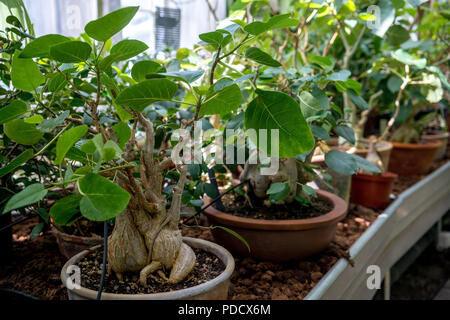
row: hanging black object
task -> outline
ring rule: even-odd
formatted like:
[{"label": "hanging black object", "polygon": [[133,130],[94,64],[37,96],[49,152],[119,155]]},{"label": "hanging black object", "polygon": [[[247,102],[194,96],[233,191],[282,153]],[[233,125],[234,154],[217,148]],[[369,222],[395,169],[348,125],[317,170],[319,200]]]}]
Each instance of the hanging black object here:
[{"label": "hanging black object", "polygon": [[156,51],[161,51],[168,48],[173,49],[178,49],[180,46],[180,31],[181,9],[177,8],[156,7],[155,28],[155,47]]}]

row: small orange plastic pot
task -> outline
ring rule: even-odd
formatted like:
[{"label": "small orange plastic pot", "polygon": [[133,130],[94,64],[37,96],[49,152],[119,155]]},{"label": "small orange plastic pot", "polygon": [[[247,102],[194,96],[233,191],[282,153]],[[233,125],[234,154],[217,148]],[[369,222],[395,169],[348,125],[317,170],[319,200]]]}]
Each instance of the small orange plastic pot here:
[{"label": "small orange plastic pot", "polygon": [[351,197],[351,202],[371,208],[384,208],[389,202],[390,195],[392,191],[394,181],[397,179],[398,175],[390,172],[386,172],[381,175],[376,175],[356,174],[352,176]]}]

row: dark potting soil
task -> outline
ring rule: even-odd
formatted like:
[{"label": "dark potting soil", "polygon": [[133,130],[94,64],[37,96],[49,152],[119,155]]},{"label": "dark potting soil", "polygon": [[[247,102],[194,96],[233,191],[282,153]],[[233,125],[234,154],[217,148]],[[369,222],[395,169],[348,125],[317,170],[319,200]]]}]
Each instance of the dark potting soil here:
[{"label": "dark potting soil", "polygon": [[[199,285],[217,277],[225,270],[225,266],[221,260],[212,254],[208,252],[194,248],[197,261],[193,271],[187,276],[185,280],[177,284],[171,284],[164,280],[155,272],[152,276],[147,279],[147,286],[142,286],[139,282],[139,273],[127,273],[123,274],[123,282],[119,282],[115,275],[109,274],[105,280],[103,292],[122,294],[146,294],[167,292],[184,289]],[[98,250],[91,253],[78,263],[81,270],[81,286],[92,290],[97,291],[99,287],[102,270],[103,251]],[[166,277],[169,278],[169,273],[165,272]]]},{"label": "dark potting soil", "polygon": [[317,217],[325,214],[329,212],[333,209],[333,205],[329,200],[321,198],[313,198],[310,205],[302,205],[296,201],[288,204],[271,204],[270,206],[266,205],[262,199],[252,198],[251,206],[246,197],[243,196],[236,193],[229,193],[221,198],[227,213],[237,216],[248,218],[266,220],[279,220],[302,219]]}]

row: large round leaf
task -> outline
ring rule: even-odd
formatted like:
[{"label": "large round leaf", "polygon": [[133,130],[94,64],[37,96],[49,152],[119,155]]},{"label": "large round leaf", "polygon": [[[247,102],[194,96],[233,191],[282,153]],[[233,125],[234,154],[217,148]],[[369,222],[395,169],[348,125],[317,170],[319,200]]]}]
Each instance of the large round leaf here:
[{"label": "large round leaf", "polygon": [[27,91],[32,91],[41,85],[45,80],[45,78],[40,71],[38,65],[31,59],[20,59],[17,54],[13,57],[11,73],[11,78],[13,86],[17,89]]},{"label": "large round leaf", "polygon": [[[255,129],[259,140],[260,134],[260,130],[267,130],[267,146],[259,143],[259,141],[252,141],[257,145],[259,149],[270,155],[282,158],[291,157],[304,153],[310,150],[314,147],[314,138],[310,129],[300,110],[300,106],[293,98],[286,94],[281,92],[257,90],[258,97],[253,100],[249,105],[245,113],[245,129]],[[279,137],[279,155],[271,154],[272,144],[272,129],[278,129]],[[254,137],[250,136],[250,139],[254,140]]]},{"label": "large round leaf", "polygon": [[91,173],[82,178],[78,183],[79,190],[83,197],[80,203],[80,208],[82,215],[90,220],[97,221],[104,221],[113,218],[122,212],[126,208],[131,197],[129,193],[107,179],[97,174]]},{"label": "large round leaf", "polygon": [[63,160],[67,153],[77,141],[87,133],[88,129],[87,125],[81,125],[83,126],[78,126],[70,129],[62,134],[58,139],[56,147],[56,156],[55,163],[59,165]]},{"label": "large round leaf", "polygon": [[60,62],[67,63],[74,63],[83,62],[87,60],[90,56],[92,49],[90,45],[84,42],[78,41],[68,41],[55,45],[50,48],[50,57]]},{"label": "large round leaf", "polygon": [[70,41],[67,37],[61,35],[55,34],[48,34],[35,39],[26,46],[20,55],[20,58],[48,57],[50,53],[50,48],[55,45],[59,43]]},{"label": "large round leaf", "polygon": [[138,82],[146,80],[148,75],[154,74],[162,71],[165,69],[158,63],[153,61],[149,61],[145,60],[147,61],[140,61],[134,64],[131,72],[133,79],[137,81]]},{"label": "large round leaf", "polygon": [[242,99],[242,95],[239,86],[234,84],[214,92],[208,96],[206,100],[202,104],[199,115],[201,116],[206,115],[222,114],[226,114],[235,110],[239,107]]},{"label": "large round leaf", "polygon": [[139,7],[126,7],[112,12],[96,20],[89,22],[85,27],[85,32],[92,38],[99,41],[105,41],[109,39],[124,28],[132,19],[138,11]]},{"label": "large round leaf", "polygon": [[154,102],[171,100],[174,96],[177,90],[177,85],[168,79],[149,79],[127,88],[122,91],[116,99],[116,103],[131,108],[136,111],[142,111],[146,107]]},{"label": "large round leaf", "polygon": [[42,137],[44,133],[38,131],[35,124],[26,123],[23,119],[14,120],[7,122],[4,126],[4,131],[7,136],[12,140],[20,144],[25,145],[32,145],[38,142]]}]

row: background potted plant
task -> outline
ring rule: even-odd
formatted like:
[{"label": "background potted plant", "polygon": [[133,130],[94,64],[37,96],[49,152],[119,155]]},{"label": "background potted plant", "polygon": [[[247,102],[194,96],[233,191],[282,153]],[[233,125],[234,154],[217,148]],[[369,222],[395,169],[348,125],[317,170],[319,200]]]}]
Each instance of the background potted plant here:
[{"label": "background potted plant", "polygon": [[[242,242],[223,230],[217,228],[212,231],[216,240],[237,254],[278,261],[302,258],[324,249],[333,238],[338,221],[345,216],[347,208],[343,200],[325,191],[315,190],[306,184],[318,177],[312,168],[318,168],[311,163],[314,147],[319,146],[325,154],[325,162],[328,166],[341,173],[351,175],[361,167],[378,172],[378,169],[360,157],[335,150],[330,150],[324,142],[330,139],[330,131],[337,128],[345,129],[345,123],[341,120],[342,110],[330,101],[324,90],[327,85],[334,85],[343,75],[333,72],[331,59],[327,57],[317,56],[310,56],[311,63],[303,66],[297,70],[293,68],[289,69],[266,52],[238,44],[235,55],[226,54],[221,57],[219,49],[215,56],[218,65],[224,66],[225,76],[231,79],[248,75],[253,71],[252,81],[245,87],[248,104],[240,120],[224,115],[226,119],[233,119],[233,126],[236,122],[245,130],[280,129],[279,152],[278,157],[272,157],[269,162],[278,162],[279,168],[276,174],[266,176],[259,171],[268,164],[261,161],[254,163],[259,151],[271,155],[271,147],[260,143],[258,134],[250,139],[254,145],[240,178],[242,183],[248,181],[248,187],[244,187],[244,195],[235,195],[228,203],[243,201],[244,205],[238,208],[229,205],[224,212],[210,206],[204,211],[211,224],[224,226],[242,236],[250,245],[250,252]],[[261,13],[265,20],[247,23],[240,21],[244,32],[236,34],[241,38],[240,43],[257,40],[258,48],[270,48],[278,29],[282,27],[301,28],[305,23],[289,15],[267,16]],[[297,219],[301,214],[295,210],[313,214],[316,202],[328,202],[328,207],[315,218],[307,219]],[[272,212],[261,219],[257,218],[259,208]],[[252,6],[249,13],[258,15],[258,11],[260,7]],[[254,60],[260,65],[255,68],[248,62]],[[353,135],[342,134],[351,140]],[[236,64],[241,67],[237,72]],[[279,22],[281,18],[285,19],[283,23]],[[271,141],[271,136],[266,140]]]}]

